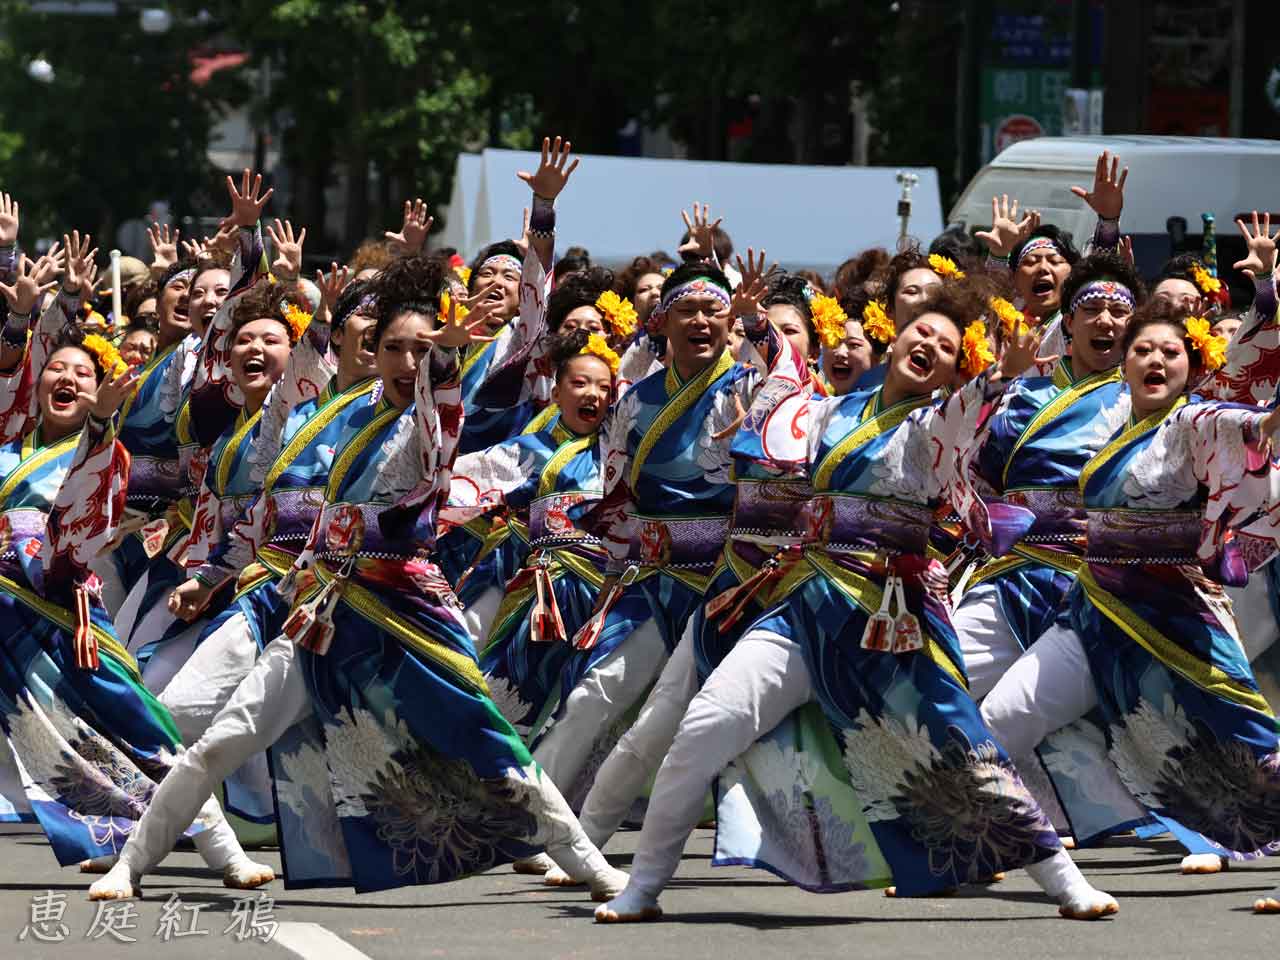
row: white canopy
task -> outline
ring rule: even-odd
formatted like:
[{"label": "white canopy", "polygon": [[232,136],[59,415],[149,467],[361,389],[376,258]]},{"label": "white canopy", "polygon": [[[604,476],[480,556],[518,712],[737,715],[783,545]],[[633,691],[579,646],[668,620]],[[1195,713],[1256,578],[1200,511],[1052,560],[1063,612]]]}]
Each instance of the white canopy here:
[{"label": "white canopy", "polygon": [[[695,201],[710,202],[714,216],[722,217],[738,252],[764,244],[770,258],[790,269],[810,268],[828,273],[852,254],[874,245],[894,249],[899,233],[897,168],[813,166],[708,162],[584,155],[558,207],[558,246],[584,245],[595,261],[614,266],[659,249],[674,254],[684,227],[679,214]],[[530,191],[516,176],[517,170],[535,171],[539,158],[536,153],[486,149],[481,155],[458,155],[453,197],[441,245],[453,246],[469,258],[486,244],[518,234],[522,209],[530,204]],[[936,169],[906,168],[920,178],[913,192],[909,232],[926,244],[943,229]]]}]

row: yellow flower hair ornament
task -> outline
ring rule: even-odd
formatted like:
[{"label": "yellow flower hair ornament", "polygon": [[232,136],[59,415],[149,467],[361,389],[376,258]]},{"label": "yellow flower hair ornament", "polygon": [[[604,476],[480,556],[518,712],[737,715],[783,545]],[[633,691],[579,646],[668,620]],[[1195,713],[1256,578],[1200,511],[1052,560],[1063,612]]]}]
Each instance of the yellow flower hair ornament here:
[{"label": "yellow flower hair ornament", "polygon": [[469,285],[469,281],[471,274],[471,269],[466,266],[458,266],[454,268],[454,272],[459,278],[464,286]]},{"label": "yellow flower hair ornament", "polygon": [[[451,303],[451,294],[446,290],[441,292],[439,307],[441,316],[444,320],[448,319]],[[461,322],[471,311],[459,301],[456,308],[456,319]]]},{"label": "yellow flower hair ornament", "polygon": [[887,345],[893,342],[896,337],[896,331],[893,323],[888,317],[882,302],[873,300],[868,302],[864,307],[862,313],[862,327],[865,335],[883,345]]},{"label": "yellow flower hair ornament", "polygon": [[941,277],[959,280],[963,280],[966,275],[956,264],[952,259],[939,254],[929,254],[928,261],[930,268]]},{"label": "yellow flower hair ornament", "polygon": [[114,346],[103,337],[97,334],[89,334],[84,337],[81,346],[88,352],[94,356],[107,378],[113,379],[121,375],[128,367]]},{"label": "yellow flower hair ornament", "polygon": [[967,326],[963,335],[961,349],[963,371],[970,376],[976,376],[993,363],[996,358],[988,342],[986,324],[981,320],[976,320]]},{"label": "yellow flower hair ornament", "polygon": [[1000,322],[1000,329],[1007,338],[1016,332],[1018,336],[1025,336],[1029,330],[1023,312],[1019,310],[1010,302],[1004,298],[994,297],[989,301],[989,305],[994,315]]},{"label": "yellow flower hair ornament", "polygon": [[1201,317],[1190,317],[1185,321],[1186,335],[1199,354],[1206,369],[1212,371],[1221,367],[1225,361],[1227,344],[1226,338],[1212,334],[1209,320]]},{"label": "yellow flower hair ornament", "polygon": [[1191,263],[1189,269],[1195,284],[1202,294],[1217,294],[1222,288],[1222,283],[1220,279],[1213,277],[1205,267],[1198,263]]},{"label": "yellow flower hair ornament", "polygon": [[836,299],[826,295],[818,294],[809,299],[809,304],[813,326],[823,346],[832,349],[845,339],[845,327],[848,321],[847,315]]},{"label": "yellow flower hair ornament", "polygon": [[631,301],[626,298],[622,298],[611,289],[601,293],[593,306],[600,311],[613,334],[620,337],[628,337],[634,333],[638,323],[638,315]]},{"label": "yellow flower hair ornament", "polygon": [[312,321],[312,314],[303,310],[292,303],[284,302],[282,306],[283,319],[289,330],[291,341],[296,344],[305,332]]},{"label": "yellow flower hair ornament", "polygon": [[620,362],[620,357],[615,351],[611,349],[606,339],[598,334],[589,334],[587,342],[579,352],[579,355],[594,355],[605,361],[614,377],[618,373]]}]

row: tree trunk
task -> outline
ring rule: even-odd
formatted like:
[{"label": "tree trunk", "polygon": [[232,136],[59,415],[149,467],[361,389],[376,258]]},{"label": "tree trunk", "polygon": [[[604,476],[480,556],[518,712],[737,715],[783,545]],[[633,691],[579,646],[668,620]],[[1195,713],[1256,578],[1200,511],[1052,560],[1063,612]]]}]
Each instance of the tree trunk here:
[{"label": "tree trunk", "polygon": [[[346,149],[347,187],[346,222],[344,233],[347,246],[352,249],[365,238],[368,230],[369,212],[368,151],[363,137],[357,128],[350,133]],[[357,69],[352,79],[352,108],[351,115],[354,125],[359,125],[367,111],[367,79],[362,69]]]}]

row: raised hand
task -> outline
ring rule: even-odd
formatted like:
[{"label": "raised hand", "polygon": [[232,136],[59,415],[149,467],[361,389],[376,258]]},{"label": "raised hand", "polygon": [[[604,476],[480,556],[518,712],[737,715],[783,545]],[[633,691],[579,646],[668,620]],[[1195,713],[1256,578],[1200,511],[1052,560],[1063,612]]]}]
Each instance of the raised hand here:
[{"label": "raised hand", "polygon": [[522,261],[526,255],[527,256],[531,241],[530,230],[530,211],[527,207],[523,209],[521,234],[519,238],[513,241],[520,252]]},{"label": "raised hand", "polygon": [[225,220],[220,225],[218,230],[213,237],[206,236],[203,241],[206,251],[210,252],[218,250],[228,253],[234,253],[237,246],[237,235],[238,229],[236,225]]},{"label": "raised hand", "polygon": [[276,277],[286,280],[296,280],[300,274],[302,263],[302,250],[306,235],[305,227],[295,236],[291,223],[287,220],[282,223],[277,217],[272,225],[267,225],[267,232],[275,248],[276,257],[271,266],[271,271]]},{"label": "raised hand", "polygon": [[487,299],[488,294],[499,287],[495,282],[480,290],[474,295],[461,301],[466,310],[460,314],[458,299],[450,297],[448,316],[442,318],[441,325],[427,334],[437,346],[461,348],[474,343],[491,342],[496,338],[487,334],[488,323],[494,313],[502,307],[501,301]]},{"label": "raised hand", "polygon": [[182,240],[180,244],[183,255],[189,259],[198,261],[207,258],[210,254],[208,247],[208,237],[204,241],[196,240]]},{"label": "raised hand", "polygon": [[761,250],[757,260],[753,248],[748,247],[745,264],[741,256],[737,256],[736,265],[742,280],[732,294],[730,309],[731,317],[749,317],[760,313],[760,303],[768,293],[768,285],[767,276],[776,270],[777,264],[773,264],[767,271],[763,268],[766,258],[765,250]]},{"label": "raised hand", "polygon": [[104,421],[110,419],[119,409],[135,388],[140,375],[140,369],[127,367],[118,376],[114,376],[108,371],[94,393],[78,392],[78,399],[87,402],[91,413],[96,419]]},{"label": "raised hand", "polygon": [[331,262],[330,273],[326,276],[323,271],[317,269],[315,282],[320,291],[323,305],[330,317],[343,290],[350,281],[350,269],[345,265],[340,267],[336,262]]},{"label": "raised hand", "polygon": [[1092,192],[1076,185],[1071,187],[1071,192],[1082,199],[1103,219],[1114,220],[1119,218],[1123,207],[1123,192],[1128,173],[1127,166],[1120,172],[1118,157],[1114,157],[1104,150],[1097,160]]},{"label": "raised hand", "polygon": [[691,256],[706,260],[712,259],[714,254],[714,232],[724,218],[717,218],[714,222],[710,221],[711,210],[709,203],[694,202],[692,206],[693,212],[692,220],[687,211],[681,210],[681,216],[689,234],[689,239],[677,248],[677,252],[683,259]]},{"label": "raised hand", "polygon": [[153,273],[162,273],[178,261],[178,245],[180,234],[179,229],[153,222],[147,229],[148,236],[153,252],[153,260],[151,266]]},{"label": "raised hand", "polygon": [[1132,267],[1136,268],[1136,263],[1133,250],[1132,240],[1131,236],[1125,235],[1119,239],[1118,249],[1119,255]]},{"label": "raised hand", "polygon": [[1023,334],[1015,330],[1006,338],[999,362],[999,373],[1002,378],[1011,379],[1020,375],[1037,363],[1048,364],[1057,361],[1058,356],[1044,357],[1037,357],[1041,339],[1039,331],[1029,327]]},{"label": "raised hand", "polygon": [[406,200],[404,204],[404,218],[401,230],[398,234],[387,230],[384,235],[387,240],[398,245],[404,255],[411,256],[422,250],[434,220],[428,213],[423,199],[419,198],[414,201]]},{"label": "raised hand", "polygon": [[1271,219],[1269,211],[1264,214],[1261,224],[1258,213],[1255,209],[1252,213],[1251,230],[1242,219],[1237,219],[1236,223],[1248,246],[1248,256],[1233,265],[1235,269],[1243,272],[1250,277],[1265,276],[1274,270],[1276,263],[1277,240],[1280,239],[1280,230],[1275,237],[1271,235]]},{"label": "raised hand", "polygon": [[579,165],[579,159],[574,158],[570,164],[571,150],[571,143],[557,135],[553,143],[549,138],[544,138],[541,150],[541,159],[538,169],[532,174],[525,171],[518,172],[517,177],[528,185],[536,196],[552,201],[562,192],[570,177]]},{"label": "raised hand", "polygon": [[57,280],[43,281],[39,266],[23,255],[16,266],[14,283],[10,285],[0,283],[0,292],[5,298],[12,312],[21,315],[28,315],[35,309],[45,294],[57,287]]},{"label": "raised hand", "polygon": [[268,189],[265,194],[261,192],[262,182],[261,174],[251,175],[250,169],[244,168],[242,175],[241,186],[238,191],[232,177],[227,176],[226,183],[231,203],[231,213],[220,224],[220,229],[228,225],[244,228],[253,228],[261,218],[262,212],[273,193],[273,189]]},{"label": "raised hand", "polygon": [[0,193],[0,246],[13,246],[17,241],[20,222],[20,205],[6,193]]},{"label": "raised hand", "polygon": [[991,254],[1000,258],[1008,257],[1014,249],[1040,225],[1040,212],[1034,210],[1026,212],[1022,218],[1018,219],[1018,201],[1016,197],[1011,203],[1007,194],[992,199],[992,224],[990,230],[976,232],[975,236],[986,243]]},{"label": "raised hand", "polygon": [[66,271],[63,281],[63,288],[70,293],[78,292],[83,296],[89,296],[92,291],[92,285],[97,273],[94,262],[98,252],[97,248],[91,246],[91,236],[86,233],[82,238],[77,229],[69,235],[63,235],[63,245],[66,250]]}]

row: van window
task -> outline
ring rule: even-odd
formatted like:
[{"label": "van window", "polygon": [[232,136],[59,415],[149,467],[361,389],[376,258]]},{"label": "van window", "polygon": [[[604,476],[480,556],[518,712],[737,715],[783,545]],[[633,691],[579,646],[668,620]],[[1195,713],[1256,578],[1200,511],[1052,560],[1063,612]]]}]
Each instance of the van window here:
[{"label": "van window", "polygon": [[1096,217],[1070,190],[1072,185],[1092,183],[1092,168],[1085,174],[1072,171],[1047,171],[1013,168],[986,168],[972,181],[953,209],[949,222],[963,222],[968,231],[990,227],[992,197],[1007,193],[1011,199],[1018,198],[1020,212],[1030,209],[1040,209],[1043,222],[1055,224],[1069,231],[1079,247],[1090,237]]}]

